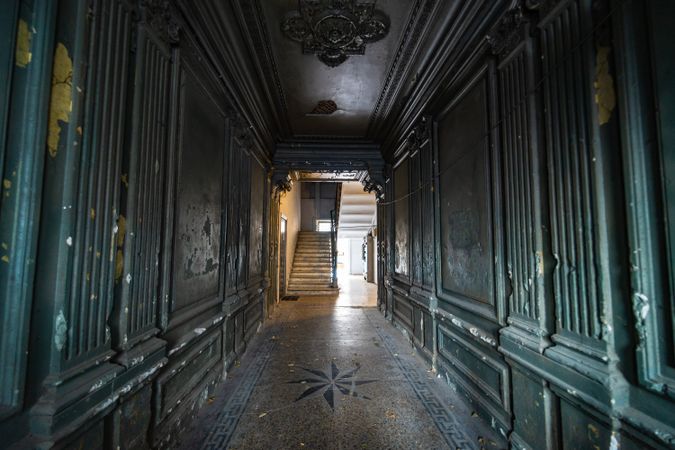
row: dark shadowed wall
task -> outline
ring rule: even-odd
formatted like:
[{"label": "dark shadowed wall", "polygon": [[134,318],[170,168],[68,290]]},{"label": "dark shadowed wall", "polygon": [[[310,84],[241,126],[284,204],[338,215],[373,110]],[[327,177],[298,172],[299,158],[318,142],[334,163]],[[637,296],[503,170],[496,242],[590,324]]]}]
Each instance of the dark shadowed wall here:
[{"label": "dark shadowed wall", "polygon": [[456,9],[437,1],[438,15],[414,64],[416,72],[403,82],[410,88],[383,129],[384,155],[391,165],[385,197],[379,208],[380,239],[386,242],[380,282],[381,307],[454,389],[467,395],[478,412],[517,448],[670,448],[675,444],[673,328],[673,231],[672,160],[673,83],[662,78],[672,72],[672,42],[663,31],[674,26],[672,1],[545,0],[456,2]]},{"label": "dark shadowed wall", "polygon": [[1,149],[0,168],[3,178],[0,230],[3,251],[0,269],[0,429],[7,445],[24,437],[19,446],[101,448],[140,448],[169,441],[209,397],[214,384],[223,378],[262,321],[267,286],[267,246],[269,146],[261,131],[248,120],[253,106],[238,99],[232,89],[233,73],[223,73],[227,49],[213,49],[204,35],[216,19],[235,14],[226,4],[113,0],[9,1],[0,8],[3,29],[12,30],[12,46],[2,45]]}]

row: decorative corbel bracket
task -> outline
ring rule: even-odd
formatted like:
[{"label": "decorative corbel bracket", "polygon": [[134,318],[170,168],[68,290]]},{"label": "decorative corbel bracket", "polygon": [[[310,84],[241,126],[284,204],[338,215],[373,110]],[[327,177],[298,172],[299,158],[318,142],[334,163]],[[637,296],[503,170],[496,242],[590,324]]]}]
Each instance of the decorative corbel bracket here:
[{"label": "decorative corbel bracket", "polygon": [[512,52],[518,45],[523,40],[527,22],[523,10],[523,5],[519,4],[505,13],[496,25],[488,34],[486,38],[492,53],[496,56],[503,58]]},{"label": "decorative corbel bracket", "polygon": [[177,44],[180,39],[181,27],[178,18],[178,13],[172,5],[170,0],[142,0],[141,5],[145,22],[166,42],[172,45]]},{"label": "decorative corbel bracket", "polygon": [[283,192],[288,192],[292,189],[293,179],[290,172],[287,168],[273,168],[271,179],[273,190],[273,195],[279,195]]}]

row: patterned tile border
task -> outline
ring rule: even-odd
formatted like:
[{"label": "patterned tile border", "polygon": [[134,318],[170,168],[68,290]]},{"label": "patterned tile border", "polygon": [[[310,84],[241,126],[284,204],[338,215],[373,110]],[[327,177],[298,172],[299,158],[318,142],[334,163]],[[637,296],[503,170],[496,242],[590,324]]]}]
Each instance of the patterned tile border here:
[{"label": "patterned tile border", "polygon": [[[279,336],[281,327],[275,326],[263,337],[267,341],[257,349],[255,358],[244,372],[238,385],[222,410],[215,419],[213,427],[202,445],[202,450],[214,450],[226,448],[234,433],[241,417],[245,410],[252,393],[270,358],[277,345],[277,340],[273,336]],[[249,347],[248,353],[255,349]]]},{"label": "patterned tile border", "polygon": [[381,327],[374,323],[368,314],[366,316],[382,340],[384,345],[423,405],[448,444],[453,449],[480,449],[479,445],[463,430],[462,424],[448,408],[444,407],[442,402],[433,391],[426,376],[410,363],[397,356],[399,349],[393,338],[384,332]]}]

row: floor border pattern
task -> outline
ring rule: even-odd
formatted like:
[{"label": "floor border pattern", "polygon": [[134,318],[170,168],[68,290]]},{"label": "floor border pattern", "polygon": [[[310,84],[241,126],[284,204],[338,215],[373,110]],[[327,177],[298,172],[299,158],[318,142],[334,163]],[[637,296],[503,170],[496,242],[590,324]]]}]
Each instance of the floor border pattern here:
[{"label": "floor border pattern", "polygon": [[367,313],[366,316],[383,342],[385,347],[401,371],[419,399],[422,403],[438,429],[452,450],[457,448],[466,449],[477,449],[481,448],[462,430],[461,424],[449,410],[443,406],[442,402],[433,391],[429,385],[429,381],[424,375],[420,374],[419,370],[400,358],[398,354],[397,346],[392,337],[385,333],[379,325],[375,324]]},{"label": "floor border pattern", "polygon": [[279,334],[280,327],[273,327],[265,336],[266,342],[257,349],[248,348],[248,351],[256,350],[256,356],[242,376],[239,384],[227,402],[225,406],[215,419],[215,424],[202,445],[201,450],[214,450],[226,448],[234,434],[238,424],[247,406],[252,393],[266,366],[278,342],[276,338]]}]

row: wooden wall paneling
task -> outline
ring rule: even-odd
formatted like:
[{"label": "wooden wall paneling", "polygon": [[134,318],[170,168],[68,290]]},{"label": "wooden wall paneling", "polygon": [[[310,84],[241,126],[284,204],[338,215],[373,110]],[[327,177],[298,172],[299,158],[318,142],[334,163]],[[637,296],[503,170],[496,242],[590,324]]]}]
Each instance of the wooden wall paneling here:
[{"label": "wooden wall paneling", "polygon": [[[668,23],[672,24],[673,5],[668,2],[649,1],[627,5],[614,19],[615,59],[617,66],[618,114],[622,143],[625,201],[630,267],[630,289],[632,293],[627,309],[631,309],[634,322],[630,333],[629,354],[621,354],[623,371],[631,384],[630,404],[632,409],[642,414],[625,414],[620,418],[623,424],[641,439],[651,439],[667,446],[674,445],[672,426],[672,418],[675,372],[673,368],[672,348],[674,298],[673,262],[668,253],[673,251],[673,240],[667,237],[675,228],[669,215],[674,205],[671,193],[667,188],[673,171],[672,136],[672,89],[664,77],[672,63],[668,55],[672,47],[672,40],[667,39]],[[618,310],[614,315],[615,324],[624,317],[630,317],[631,312]],[[656,434],[653,430],[669,430]]]},{"label": "wooden wall paneling", "polygon": [[505,253],[508,277],[507,288],[509,292],[507,327],[501,332],[513,340],[502,345],[510,345],[515,342],[526,345],[540,354],[550,343],[549,336],[554,330],[554,316],[550,275],[554,263],[549,246],[546,159],[542,135],[542,124],[538,114],[542,97],[536,81],[542,76],[535,64],[535,55],[538,51],[538,45],[531,36],[531,14],[518,8],[507,11],[490,33],[488,38],[492,51],[499,59],[498,71],[500,106],[500,133],[502,149],[505,232]]},{"label": "wooden wall paneling", "polygon": [[395,238],[394,205],[391,203],[394,198],[394,190],[393,169],[390,165],[387,170],[387,176],[385,181],[384,192],[385,205],[383,210],[386,224],[384,244],[386,259],[383,264],[383,281],[385,289],[384,295],[385,309],[385,316],[391,320],[393,316],[393,293],[392,289],[395,263]]},{"label": "wooden wall paneling", "polygon": [[455,94],[436,121],[436,147],[439,176],[436,183],[437,234],[441,242],[437,247],[437,295],[443,302],[456,305],[498,323],[502,323],[504,307],[502,284],[501,232],[499,170],[499,156],[495,149],[499,146],[492,126],[495,122],[496,101],[494,87],[494,68],[492,64],[483,62],[471,72],[471,77]]},{"label": "wooden wall paneling", "polygon": [[[0,432],[9,442],[27,432],[25,421],[9,419],[20,411],[34,384],[26,382],[31,311],[36,258],[44,160],[45,142],[48,126],[48,112],[57,5],[48,1],[33,2],[32,9],[21,7],[19,0],[3,2],[0,8],[0,28],[4,29],[8,38],[0,51],[0,153],[0,177],[3,181],[0,187],[0,418]],[[30,62],[25,55],[17,59],[17,38],[30,44]]]},{"label": "wooden wall paneling", "polygon": [[239,218],[238,222],[239,230],[237,272],[237,289],[240,295],[246,296],[246,290],[248,286],[248,277],[249,259],[250,255],[248,246],[250,237],[249,232],[251,205],[251,181],[252,155],[243,145],[240,149],[241,155],[239,170],[240,174],[239,182],[240,186],[239,195],[239,208],[238,212]]},{"label": "wooden wall paneling", "polygon": [[[509,368],[498,350],[499,330],[505,325],[506,295],[503,247],[501,156],[498,131],[495,126],[498,119],[498,95],[495,64],[486,54],[487,47],[481,44],[447,91],[445,105],[440,107],[436,115],[434,147],[438,176],[435,181],[436,253],[436,307],[433,318],[435,329],[438,370],[446,374],[455,382],[460,383],[478,411],[500,432],[506,434],[511,430],[511,397]],[[474,360],[468,356],[477,352],[483,356]],[[493,394],[485,386],[492,386]]]},{"label": "wooden wall paneling", "polygon": [[410,161],[407,154],[400,159],[398,163],[393,169],[393,194],[392,199],[395,203],[393,204],[394,226],[394,267],[393,276],[403,282],[409,285],[410,275],[410,202],[409,196],[410,190]]},{"label": "wooden wall paneling", "polygon": [[420,170],[421,207],[423,212],[421,216],[422,258],[422,287],[429,292],[433,292],[435,284],[434,233],[435,214],[433,196],[434,181],[432,177],[434,173],[434,168],[435,162],[433,154],[432,137],[432,122],[430,117],[423,117],[416,128],[417,141],[420,148],[420,159],[421,165]]},{"label": "wooden wall paneling", "polygon": [[488,37],[492,52],[499,59],[498,76],[500,107],[500,132],[502,151],[504,214],[505,257],[507,274],[508,312],[507,327],[500,330],[500,351],[506,355],[512,374],[512,390],[520,394],[513,396],[513,430],[509,440],[523,448],[559,448],[557,397],[549,388],[546,380],[513,360],[509,356],[523,357],[529,351],[541,354],[551,344],[549,336],[554,331],[554,313],[550,278],[553,265],[549,246],[545,156],[540,129],[539,110],[541,97],[535,83],[541,77],[534,64],[537,45],[531,37],[530,14],[517,7],[506,12]]},{"label": "wooden wall paneling", "polygon": [[256,159],[252,157],[250,200],[250,219],[249,236],[250,252],[248,273],[249,271],[250,282],[257,281],[261,281],[264,273],[263,251],[264,249],[264,229],[265,207],[266,201],[265,197],[266,177],[265,171],[263,165]]},{"label": "wooden wall paneling", "polygon": [[199,45],[186,29],[181,33],[175,60],[175,77],[174,92],[177,99],[172,125],[177,131],[170,147],[169,178],[174,183],[168,186],[167,209],[174,209],[172,223],[167,225],[162,263],[164,272],[162,291],[163,338],[168,342],[168,363],[161,371],[154,385],[152,422],[150,436],[154,446],[171,438],[185,420],[198,409],[223,373],[223,302],[225,287],[224,249],[227,235],[224,223],[229,217],[225,214],[230,148],[230,122],[226,113],[227,101],[217,76],[206,62]]},{"label": "wooden wall paneling", "polygon": [[[172,78],[172,50],[154,35],[146,25],[141,25],[137,34],[137,50],[136,75],[132,122],[139,125],[132,128],[129,154],[125,159],[119,181],[122,191],[122,197],[116,242],[115,269],[115,284],[118,297],[114,309],[113,336],[116,347],[127,351],[137,343],[157,334],[159,330],[157,317],[160,301],[161,276],[159,262],[164,214],[164,200],[169,130],[164,124],[170,123]],[[125,365],[129,364],[129,360],[124,360]]]},{"label": "wooden wall paneling", "polygon": [[173,204],[175,208],[174,225],[170,258],[165,260],[165,264],[170,265],[172,276],[170,283],[168,311],[168,328],[174,341],[184,335],[200,321],[219,311],[222,295],[221,247],[225,230],[221,225],[224,200],[224,187],[229,137],[227,116],[224,111],[224,98],[216,76],[204,62],[196,43],[186,32],[180,43],[180,83],[177,144],[174,164],[175,180]]},{"label": "wooden wall paneling", "polygon": [[409,193],[410,191],[409,203],[410,213],[409,211],[410,221],[409,227],[410,233],[410,267],[409,271],[412,285],[417,287],[421,286],[423,279],[422,233],[422,211],[420,185],[421,185],[421,156],[418,148],[412,148],[409,157],[410,170]]},{"label": "wooden wall paneling", "polygon": [[229,157],[229,167],[227,208],[228,214],[227,231],[226,272],[225,280],[226,286],[226,298],[228,303],[236,301],[237,285],[237,266],[239,246],[239,227],[240,215],[239,202],[241,185],[240,181],[241,173],[239,169],[240,167],[241,152],[237,150],[237,144],[233,134],[230,141],[231,150]]},{"label": "wooden wall paneling", "polygon": [[[42,388],[32,391],[41,396],[32,410],[32,427],[37,435],[60,438],[66,427],[76,427],[114,403],[122,386],[115,385],[122,368],[107,361],[114,355],[108,323],[112,307],[115,269],[114,256],[120,200],[120,168],[125,134],[129,59],[131,48],[132,8],[124,1],[94,1],[90,6],[73,0],[59,3],[59,17],[56,33],[44,182],[45,186],[40,238],[39,271],[51,275],[38,277],[35,305],[39,305],[33,319],[33,326],[53,336],[53,340],[39,341],[36,336],[32,345],[35,362],[31,374],[34,380],[44,380]],[[79,399],[83,401],[79,408],[75,408]]]},{"label": "wooden wall paneling", "polygon": [[598,209],[605,207],[594,181],[594,159],[598,154],[598,143],[595,139],[591,110],[592,100],[589,64],[592,59],[590,43],[581,41],[591,30],[591,2],[586,0],[570,0],[543,9],[538,27],[542,57],[544,114],[549,191],[551,234],[551,250],[556,261],[553,276],[554,297],[556,308],[556,333],[552,337],[557,346],[548,350],[548,356],[575,368],[590,377],[601,382],[606,378],[606,343],[601,339],[603,308],[601,301],[605,294],[599,290],[602,273],[598,273],[600,259],[594,239],[599,236],[593,233],[601,225],[596,221]]}]

